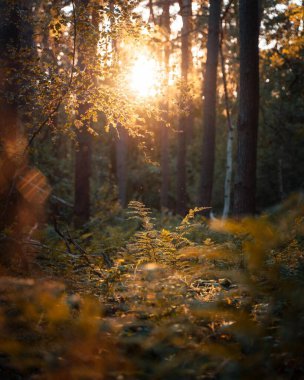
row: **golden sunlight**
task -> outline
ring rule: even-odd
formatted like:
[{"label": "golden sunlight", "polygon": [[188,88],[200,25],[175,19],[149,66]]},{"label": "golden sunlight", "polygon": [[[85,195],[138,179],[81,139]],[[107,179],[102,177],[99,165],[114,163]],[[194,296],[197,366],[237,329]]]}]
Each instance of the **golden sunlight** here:
[{"label": "golden sunlight", "polygon": [[160,94],[161,86],[161,68],[159,64],[155,59],[151,58],[146,55],[140,55],[135,61],[130,74],[130,88],[137,96],[142,97],[152,97],[156,96]]}]

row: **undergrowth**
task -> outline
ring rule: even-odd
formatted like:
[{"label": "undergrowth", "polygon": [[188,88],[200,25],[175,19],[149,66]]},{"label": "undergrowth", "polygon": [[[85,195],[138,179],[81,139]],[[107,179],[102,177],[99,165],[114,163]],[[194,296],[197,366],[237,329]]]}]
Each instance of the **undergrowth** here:
[{"label": "undergrowth", "polygon": [[274,218],[266,215],[239,221],[205,220],[200,214],[201,209],[194,209],[181,221],[173,217],[153,215],[141,202],[131,202],[127,214],[116,208],[109,220],[97,214],[85,231],[73,231],[59,222],[47,229],[43,243],[38,247],[35,265],[42,267],[45,280],[6,278],[0,280],[0,353],[0,377],[7,379],[149,379],[153,380],[222,379],[299,379],[304,377],[303,350],[304,318],[302,290],[304,285],[303,258],[303,207],[298,207]]}]

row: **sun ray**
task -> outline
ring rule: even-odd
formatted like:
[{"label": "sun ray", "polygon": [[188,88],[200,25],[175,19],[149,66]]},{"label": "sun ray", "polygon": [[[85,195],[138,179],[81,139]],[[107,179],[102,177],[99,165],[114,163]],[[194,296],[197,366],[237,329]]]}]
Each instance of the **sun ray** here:
[{"label": "sun ray", "polygon": [[151,58],[147,55],[141,53],[135,61],[131,69],[130,78],[130,82],[129,80],[131,90],[138,96],[143,98],[150,97],[154,97],[160,94],[161,88],[161,81],[162,75],[161,68],[159,64],[155,59]]}]

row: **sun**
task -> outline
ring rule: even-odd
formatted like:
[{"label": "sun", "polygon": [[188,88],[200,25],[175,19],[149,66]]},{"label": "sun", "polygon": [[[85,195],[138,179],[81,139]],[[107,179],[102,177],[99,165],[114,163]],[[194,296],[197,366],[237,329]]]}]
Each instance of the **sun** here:
[{"label": "sun", "polygon": [[160,94],[161,88],[161,68],[159,64],[156,60],[152,58],[147,55],[142,54],[137,58],[132,66],[129,79],[130,87],[133,93],[137,96],[143,98],[154,97]]}]

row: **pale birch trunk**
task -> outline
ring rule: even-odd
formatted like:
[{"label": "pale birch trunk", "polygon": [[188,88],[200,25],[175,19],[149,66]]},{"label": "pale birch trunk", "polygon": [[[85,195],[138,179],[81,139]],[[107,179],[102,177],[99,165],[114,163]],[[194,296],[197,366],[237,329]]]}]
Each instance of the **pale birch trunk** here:
[{"label": "pale birch trunk", "polygon": [[225,60],[223,52],[223,43],[224,39],[223,28],[221,27],[220,55],[222,76],[223,80],[224,93],[225,103],[227,122],[227,127],[228,131],[227,136],[226,164],[226,170],[224,192],[224,206],[222,215],[223,219],[227,218],[229,214],[231,205],[232,178],[233,170],[233,152],[234,130],[232,124],[230,110],[228,90],[227,84],[227,80],[225,66]]},{"label": "pale birch trunk", "polygon": [[224,204],[223,213],[222,215],[223,219],[227,218],[229,214],[231,205],[231,194],[232,184],[233,162],[233,148],[234,134],[234,130],[233,128],[229,128],[227,138],[227,142],[226,163],[226,174],[225,178],[224,197]]}]

